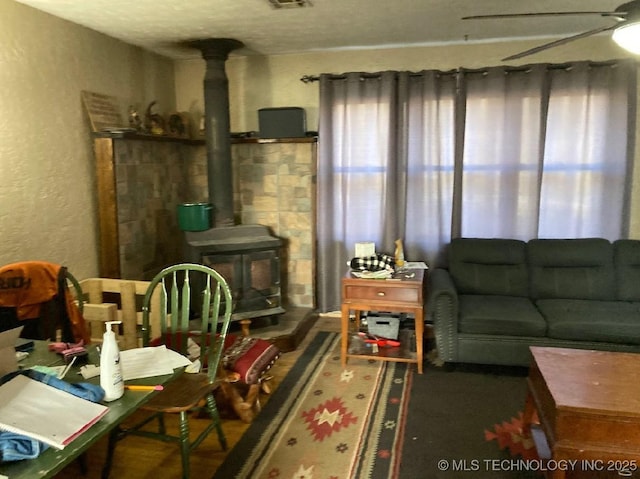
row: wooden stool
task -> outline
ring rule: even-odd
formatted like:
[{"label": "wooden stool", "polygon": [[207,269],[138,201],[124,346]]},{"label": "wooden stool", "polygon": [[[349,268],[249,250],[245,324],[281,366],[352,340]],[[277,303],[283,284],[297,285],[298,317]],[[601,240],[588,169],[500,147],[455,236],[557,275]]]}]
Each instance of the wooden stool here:
[{"label": "wooden stool", "polygon": [[267,373],[281,354],[280,350],[272,343],[264,339],[243,335],[227,335],[225,342],[221,366],[224,371],[221,390],[233,409],[243,422],[250,423],[261,409],[260,398],[260,392],[271,393],[267,382],[272,378]]}]

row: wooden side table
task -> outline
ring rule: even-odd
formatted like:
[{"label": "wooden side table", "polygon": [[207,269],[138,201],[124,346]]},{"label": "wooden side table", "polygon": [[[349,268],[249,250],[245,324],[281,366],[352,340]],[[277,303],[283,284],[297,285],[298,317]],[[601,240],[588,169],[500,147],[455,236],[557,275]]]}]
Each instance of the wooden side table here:
[{"label": "wooden side table", "polygon": [[[341,356],[342,366],[346,367],[348,357],[412,363],[416,364],[420,375],[423,371],[424,298],[426,270],[421,269],[407,270],[397,273],[390,279],[364,279],[355,277],[349,271],[342,281],[341,334]],[[411,351],[406,341],[401,342],[401,346],[393,347],[381,346],[377,353],[367,350],[349,352],[350,320],[350,315],[353,310],[355,317],[355,327],[359,329],[362,312],[372,311],[414,314],[415,320],[416,352]]]}]

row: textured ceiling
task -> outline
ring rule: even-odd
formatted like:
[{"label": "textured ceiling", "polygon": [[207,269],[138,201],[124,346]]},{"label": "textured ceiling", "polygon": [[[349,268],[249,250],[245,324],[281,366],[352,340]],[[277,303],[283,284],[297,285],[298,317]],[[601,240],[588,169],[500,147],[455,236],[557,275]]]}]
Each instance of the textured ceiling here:
[{"label": "textured ceiling", "polygon": [[267,55],[338,49],[473,42],[510,39],[537,38],[543,44],[550,40],[613,24],[614,20],[596,15],[585,15],[499,20],[460,20],[463,16],[483,14],[558,11],[613,11],[622,1],[616,0],[538,0],[534,2],[502,0],[312,0],[313,7],[276,9],[264,0],[18,0],[22,3],[127,42],[173,58],[198,58],[200,52],[180,46],[187,40],[210,38],[232,38],[242,41],[246,47],[233,53],[239,55]]}]

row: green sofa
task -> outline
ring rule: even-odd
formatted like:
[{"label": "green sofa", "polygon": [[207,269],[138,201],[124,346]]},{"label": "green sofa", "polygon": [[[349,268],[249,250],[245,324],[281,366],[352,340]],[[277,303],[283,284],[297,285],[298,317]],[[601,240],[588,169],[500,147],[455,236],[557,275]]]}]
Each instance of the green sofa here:
[{"label": "green sofa", "polygon": [[428,279],[427,313],[433,324],[439,358],[448,363],[471,363],[528,366],[530,362],[529,346],[547,346],[618,351],[640,352],[640,240],[619,240],[612,242],[600,238],[578,239],[539,239],[531,240],[458,238],[451,241],[448,251],[448,269],[436,268],[430,272]]}]

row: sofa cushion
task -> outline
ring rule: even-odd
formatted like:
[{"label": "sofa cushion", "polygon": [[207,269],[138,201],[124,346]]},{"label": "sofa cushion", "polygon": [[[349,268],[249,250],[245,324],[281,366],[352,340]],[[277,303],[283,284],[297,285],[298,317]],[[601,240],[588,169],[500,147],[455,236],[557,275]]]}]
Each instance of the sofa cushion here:
[{"label": "sofa cushion", "polygon": [[531,274],[531,294],[533,299],[545,299],[549,298],[611,300],[615,299],[615,277],[613,263],[613,246],[608,240],[599,238],[587,239],[542,239],[530,240],[527,244],[527,252]]},{"label": "sofa cushion", "polygon": [[536,305],[548,323],[548,337],[558,339],[577,340],[626,344],[640,344],[640,303],[616,301],[572,300],[547,299],[536,301]]},{"label": "sofa cushion", "polygon": [[547,326],[543,318],[529,299],[520,297],[491,295],[459,295],[459,333],[519,336],[537,336],[542,337],[546,335]]},{"label": "sofa cushion", "polygon": [[528,270],[526,264],[525,242],[508,239],[490,239],[458,238],[451,241],[449,248],[449,270],[458,291],[462,294],[490,294],[525,297],[529,295],[528,278]]},{"label": "sofa cushion", "polygon": [[618,240],[613,243],[614,253],[614,263],[616,270],[616,287],[617,299],[625,301],[640,301],[640,240]]}]

